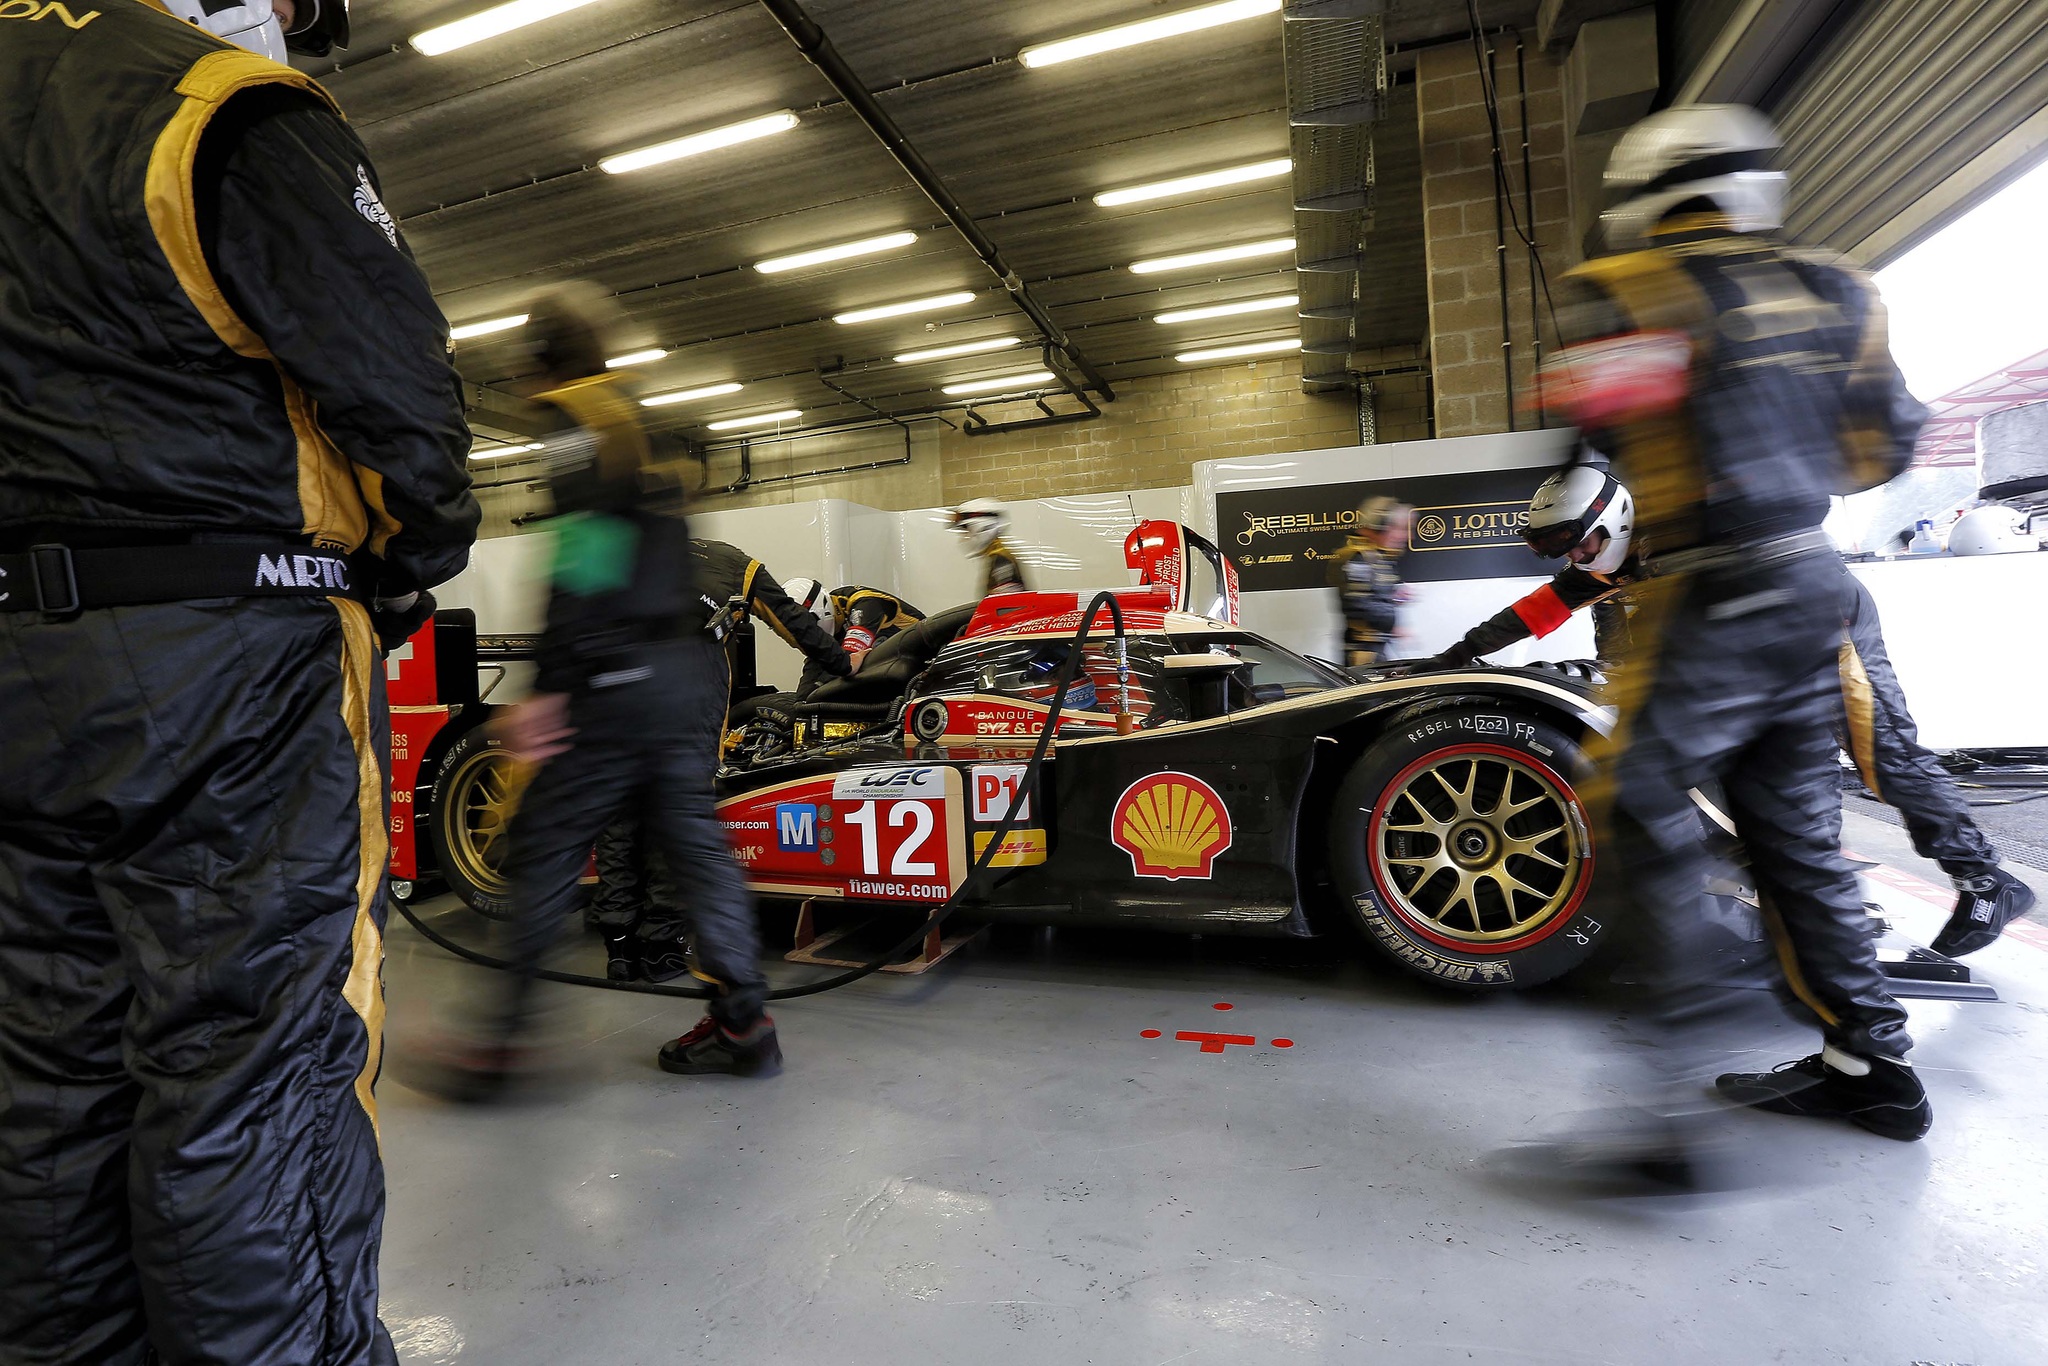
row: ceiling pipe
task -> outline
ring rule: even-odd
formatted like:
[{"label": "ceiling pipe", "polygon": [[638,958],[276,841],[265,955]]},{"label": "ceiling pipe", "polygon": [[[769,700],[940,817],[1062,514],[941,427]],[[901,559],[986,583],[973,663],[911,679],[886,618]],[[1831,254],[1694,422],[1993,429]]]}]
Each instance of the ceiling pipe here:
[{"label": "ceiling pipe", "polygon": [[960,234],[1040,332],[1049,346],[1058,349],[1105,402],[1116,400],[1108,380],[1079,351],[950,190],[933,167],[915,149],[891,117],[797,0],[760,0],[800,50]]}]

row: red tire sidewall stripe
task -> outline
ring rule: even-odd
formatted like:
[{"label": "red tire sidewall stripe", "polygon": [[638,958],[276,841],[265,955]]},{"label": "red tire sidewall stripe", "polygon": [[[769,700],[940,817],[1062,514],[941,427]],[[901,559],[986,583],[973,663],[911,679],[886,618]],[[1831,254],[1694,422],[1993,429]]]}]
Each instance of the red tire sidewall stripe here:
[{"label": "red tire sidewall stripe", "polygon": [[[1481,944],[1442,935],[1418,920],[1406,907],[1405,900],[1383,876],[1378,852],[1385,818],[1391,802],[1382,802],[1374,808],[1368,828],[1368,873],[1387,910],[1404,925],[1436,945],[1463,953],[1492,957],[1523,951],[1544,941],[1569,923],[1590,888],[1594,859],[1589,843],[1581,858],[1580,875],[1569,902],[1527,937]],[[1573,785],[1547,764],[1524,751],[1500,745],[1474,743],[1433,750],[1408,763],[1382,790],[1382,796],[1401,791],[1415,772],[1463,755],[1483,755],[1511,759],[1537,771],[1563,793],[1579,819],[1581,831],[1586,829],[1586,814]]]}]

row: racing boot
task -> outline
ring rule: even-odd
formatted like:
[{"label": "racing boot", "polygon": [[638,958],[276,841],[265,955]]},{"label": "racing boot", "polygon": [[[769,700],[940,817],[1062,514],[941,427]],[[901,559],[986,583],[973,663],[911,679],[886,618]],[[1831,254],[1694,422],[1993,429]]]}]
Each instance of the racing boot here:
[{"label": "racing boot", "polygon": [[1724,1099],[1737,1105],[1779,1113],[1845,1120],[1883,1137],[1908,1142],[1922,1138],[1932,1126],[1932,1112],[1925,1091],[1909,1063],[1902,1060],[1860,1058],[1829,1046],[1818,1054],[1782,1065],[1768,1073],[1731,1073],[1718,1076],[1715,1087]]},{"label": "racing boot", "polygon": [[690,942],[687,933],[639,938],[635,945],[636,963],[640,976],[651,982],[667,982],[689,971]]},{"label": "racing boot", "polygon": [[753,1077],[769,1077],[781,1072],[782,1058],[773,1018],[763,1013],[749,1030],[735,1034],[708,1014],[688,1032],[663,1047],[657,1059],[664,1072],[687,1075],[719,1073]]},{"label": "racing boot", "polygon": [[2037,898],[2030,888],[1995,865],[1977,876],[1951,878],[1960,895],[1955,910],[1930,946],[1934,951],[1953,958],[1963,956],[1989,945],[2010,922],[2020,917],[2033,907]]},{"label": "racing boot", "polygon": [[607,979],[614,982],[634,981],[640,974],[641,963],[631,930],[607,930],[603,931],[607,959]]}]

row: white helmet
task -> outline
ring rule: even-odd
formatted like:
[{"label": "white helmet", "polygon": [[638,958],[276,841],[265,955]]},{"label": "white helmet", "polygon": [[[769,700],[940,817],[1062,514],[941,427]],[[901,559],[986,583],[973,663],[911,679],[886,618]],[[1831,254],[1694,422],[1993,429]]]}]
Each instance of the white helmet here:
[{"label": "white helmet", "polygon": [[1618,249],[1640,245],[1669,210],[1692,198],[1710,199],[1740,233],[1771,231],[1782,224],[1786,177],[1772,166],[1782,141],[1770,121],[1755,110],[1741,105],[1698,104],[1676,106],[1649,116],[1630,128],[1613,148],[1604,176],[1604,189],[1611,206],[1601,217],[1609,245]]},{"label": "white helmet", "polygon": [[163,0],[164,7],[174,16],[220,38],[283,64],[291,52],[324,57],[335,47],[347,47],[350,35],[348,0],[299,0],[294,6],[293,30],[285,32],[273,8],[273,0]]},{"label": "white helmet", "polygon": [[1967,512],[1952,525],[1948,537],[1948,549],[1952,554],[1974,556],[2039,550],[2039,541],[2029,531],[2030,518],[2026,512],[2006,504],[1990,503]]},{"label": "white helmet", "polygon": [[962,503],[953,513],[952,526],[967,539],[971,554],[985,553],[1007,528],[1007,514],[1002,504],[995,499],[977,498]]},{"label": "white helmet", "polygon": [[1601,575],[1617,572],[1629,555],[1633,529],[1633,501],[1629,491],[1604,468],[1578,463],[1548,478],[1533,494],[1523,536],[1539,556],[1550,559],[1564,555],[1597,531],[1607,532],[1606,545],[1581,567]]},{"label": "white helmet", "polygon": [[805,610],[818,619],[827,634],[831,634],[835,625],[831,598],[820,582],[810,578],[795,578],[783,584],[784,591]]}]

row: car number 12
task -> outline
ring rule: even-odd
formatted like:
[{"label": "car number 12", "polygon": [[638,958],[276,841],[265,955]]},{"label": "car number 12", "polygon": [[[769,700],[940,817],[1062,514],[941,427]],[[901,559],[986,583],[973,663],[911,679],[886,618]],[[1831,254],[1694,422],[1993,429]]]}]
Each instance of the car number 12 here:
[{"label": "car number 12", "polygon": [[[861,829],[862,874],[873,877],[881,874],[882,826],[895,830],[911,827],[906,835],[894,838],[895,846],[888,871],[891,877],[932,877],[938,873],[936,862],[916,858],[934,833],[935,819],[929,803],[911,800],[880,802],[868,800],[857,803],[844,817],[845,822]],[[880,809],[888,808],[885,821]]]}]

